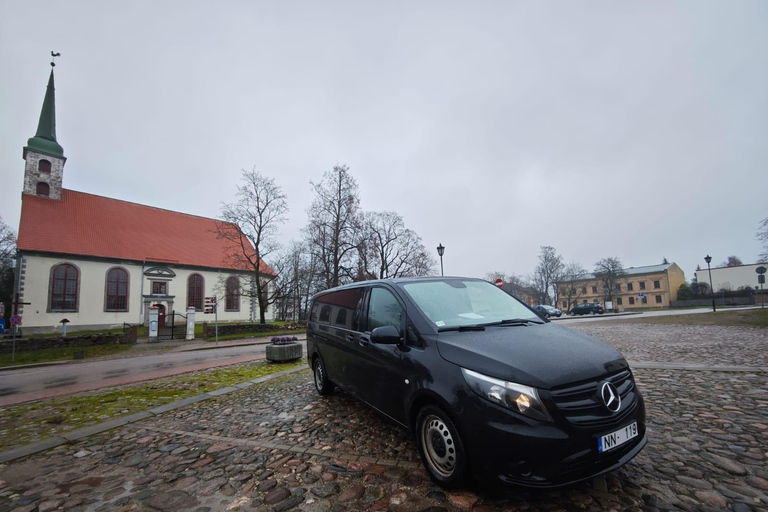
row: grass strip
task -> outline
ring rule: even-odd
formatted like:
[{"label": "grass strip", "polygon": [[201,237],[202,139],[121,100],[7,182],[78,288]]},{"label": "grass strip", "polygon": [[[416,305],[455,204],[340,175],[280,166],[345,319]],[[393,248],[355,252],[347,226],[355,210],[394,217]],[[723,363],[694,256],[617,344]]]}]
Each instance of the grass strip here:
[{"label": "grass strip", "polygon": [[179,400],[307,364],[306,359],[290,363],[271,363],[265,360],[187,373],[137,384],[97,390],[90,392],[7,406],[0,408],[0,451],[61,434],[69,431],[170,403]]},{"label": "grass strip", "polygon": [[633,324],[678,325],[723,326],[753,327],[764,328],[768,327],[768,308],[764,309],[738,310],[735,311],[719,310],[717,312],[651,317],[629,317],[613,320],[612,323]]},{"label": "grass strip", "polygon": [[[305,333],[306,331],[284,331],[276,331],[240,333],[224,335],[219,335],[219,341],[256,338],[260,338],[278,336],[287,336],[289,337],[298,336]],[[206,338],[207,342],[215,341],[215,337],[211,336]]]}]

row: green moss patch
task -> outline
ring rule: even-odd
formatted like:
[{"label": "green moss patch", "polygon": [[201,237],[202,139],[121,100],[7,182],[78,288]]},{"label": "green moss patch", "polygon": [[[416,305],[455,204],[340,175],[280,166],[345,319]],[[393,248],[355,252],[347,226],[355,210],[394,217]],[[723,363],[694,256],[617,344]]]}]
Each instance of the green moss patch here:
[{"label": "green moss patch", "polygon": [[73,430],[149,409],[179,400],[307,364],[306,360],[290,363],[276,364],[264,360],[237,365],[203,370],[131,385],[105,389],[73,395],[8,406],[0,408],[0,450],[10,449],[25,444],[54,436]]}]

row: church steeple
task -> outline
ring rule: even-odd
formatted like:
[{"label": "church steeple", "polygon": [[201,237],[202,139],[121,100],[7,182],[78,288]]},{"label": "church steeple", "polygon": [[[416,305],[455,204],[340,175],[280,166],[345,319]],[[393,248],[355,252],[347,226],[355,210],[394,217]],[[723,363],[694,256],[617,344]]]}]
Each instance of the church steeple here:
[{"label": "church steeple", "polygon": [[[63,168],[66,161],[63,153],[63,149],[56,139],[55,93],[53,68],[50,75],[35,137],[28,139],[27,145],[23,149],[23,157],[26,162],[25,169],[23,193],[60,200],[62,191]],[[60,56],[51,52],[53,57]],[[56,65],[51,61],[52,66]]]},{"label": "church steeple", "polygon": [[33,150],[54,156],[64,157],[63,149],[58,143],[56,139],[55,91],[54,82],[54,72],[52,68],[39,120],[37,131],[34,137],[29,139],[25,150]]}]

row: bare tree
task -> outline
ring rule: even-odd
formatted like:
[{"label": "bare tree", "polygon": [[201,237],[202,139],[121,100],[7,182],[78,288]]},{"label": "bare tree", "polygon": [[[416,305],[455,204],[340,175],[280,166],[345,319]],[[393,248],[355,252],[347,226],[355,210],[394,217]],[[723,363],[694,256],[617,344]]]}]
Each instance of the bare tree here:
[{"label": "bare tree", "polygon": [[594,273],[599,282],[602,283],[605,300],[611,300],[615,291],[616,282],[620,276],[625,274],[621,261],[616,257],[610,257],[599,260],[595,265]]},{"label": "bare tree", "polygon": [[530,278],[530,283],[537,295],[537,300],[542,304],[552,304],[552,298],[557,295],[554,285],[562,273],[564,266],[562,256],[558,255],[554,247],[548,246],[541,246],[541,250],[539,256],[539,262]]},{"label": "bare tree", "polygon": [[345,165],[336,165],[332,171],[325,172],[321,183],[311,183],[315,193],[315,197],[308,211],[309,221],[304,231],[312,257],[319,263],[319,270],[325,288],[331,288],[352,280],[357,266],[354,257],[358,249],[360,224],[358,185]]},{"label": "bare tree", "polygon": [[280,295],[276,303],[279,318],[283,320],[290,320],[302,322],[306,321],[310,297],[318,290],[316,263],[305,249],[302,243],[293,241],[287,250],[276,259],[278,272],[277,285],[280,291]]},{"label": "bare tree", "polygon": [[361,236],[358,246],[359,256],[359,262],[358,279],[379,279],[428,275],[432,273],[434,266],[434,261],[425,248],[420,238],[414,231],[407,229],[401,216],[394,212],[366,212],[363,217]]},{"label": "bare tree", "polygon": [[759,257],[760,263],[768,263],[768,216],[760,222],[759,227],[757,234],[757,238],[763,243],[763,250]]},{"label": "bare tree", "polygon": [[744,265],[743,264],[741,259],[734,255],[730,255],[725,262],[721,263],[720,267],[732,267]]},{"label": "bare tree", "polygon": [[578,262],[571,262],[565,266],[556,285],[558,289],[559,298],[566,301],[566,306],[564,310],[566,312],[570,311],[578,302],[579,297],[583,294],[584,287],[583,280],[586,276],[587,272]]},{"label": "bare tree", "polygon": [[12,301],[14,288],[14,264],[17,240],[15,233],[0,219],[0,303]]},{"label": "bare tree", "polygon": [[0,261],[4,262],[13,260],[15,255],[16,247],[16,236],[9,226],[2,221],[0,217]]},{"label": "bare tree", "polygon": [[233,268],[242,268],[248,271],[248,286],[241,286],[238,293],[256,299],[259,310],[259,322],[264,324],[267,307],[273,303],[279,295],[279,290],[273,283],[276,277],[263,260],[278,248],[276,237],[279,225],[284,224],[288,207],[285,194],[272,178],[262,175],[255,168],[250,171],[243,170],[242,179],[243,184],[237,187],[237,202],[222,205],[221,221],[216,224],[217,235],[231,242],[234,248],[226,257]]},{"label": "bare tree", "polygon": [[490,282],[494,283],[496,279],[502,279],[502,289],[512,295],[522,300],[526,294],[526,291],[531,288],[529,284],[527,284],[523,278],[514,274],[507,274],[502,272],[494,271],[486,274],[485,279]]}]

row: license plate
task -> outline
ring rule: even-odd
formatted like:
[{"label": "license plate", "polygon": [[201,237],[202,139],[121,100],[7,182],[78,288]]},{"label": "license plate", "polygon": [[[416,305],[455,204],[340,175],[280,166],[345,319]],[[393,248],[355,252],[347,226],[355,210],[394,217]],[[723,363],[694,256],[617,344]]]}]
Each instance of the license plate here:
[{"label": "license plate", "polygon": [[601,453],[611,450],[625,443],[638,435],[637,423],[634,422],[618,430],[598,438],[598,451]]}]

